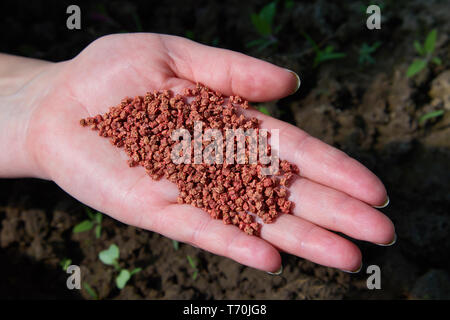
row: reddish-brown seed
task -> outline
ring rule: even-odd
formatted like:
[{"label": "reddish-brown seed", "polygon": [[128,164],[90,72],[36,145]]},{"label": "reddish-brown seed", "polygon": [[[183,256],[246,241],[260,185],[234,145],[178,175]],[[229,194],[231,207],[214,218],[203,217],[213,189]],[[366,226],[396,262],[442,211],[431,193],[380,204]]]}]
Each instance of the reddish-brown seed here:
[{"label": "reddish-brown seed", "polygon": [[[157,180],[164,176],[170,181],[176,183],[180,192],[176,202],[180,204],[190,204],[206,211],[213,219],[222,219],[225,224],[232,224],[250,235],[259,235],[261,226],[250,213],[256,215],[265,223],[272,223],[280,213],[290,213],[293,204],[287,199],[286,187],[293,176],[299,172],[297,167],[285,160],[280,161],[280,171],[269,177],[261,174],[262,164],[248,164],[248,148],[246,148],[246,164],[194,164],[192,155],[191,163],[175,165],[170,158],[172,147],[179,141],[172,141],[171,136],[173,130],[180,128],[187,129],[192,137],[194,132],[194,121],[202,121],[204,129],[213,128],[220,130],[225,140],[225,130],[229,128],[259,129],[259,121],[255,118],[249,119],[237,114],[237,107],[248,108],[248,102],[238,96],[230,96],[227,103],[220,93],[198,84],[196,88],[187,88],[182,91],[182,95],[173,95],[169,90],[148,92],[144,97],[124,98],[119,105],[110,108],[107,113],[80,120],[80,125],[99,131],[99,135],[110,139],[111,143],[119,148],[123,148],[129,157],[128,163],[130,167],[143,166],[150,177]],[[210,142],[204,141],[202,147],[207,147]],[[192,97],[189,104],[186,97]],[[270,144],[268,148],[270,154]]]}]

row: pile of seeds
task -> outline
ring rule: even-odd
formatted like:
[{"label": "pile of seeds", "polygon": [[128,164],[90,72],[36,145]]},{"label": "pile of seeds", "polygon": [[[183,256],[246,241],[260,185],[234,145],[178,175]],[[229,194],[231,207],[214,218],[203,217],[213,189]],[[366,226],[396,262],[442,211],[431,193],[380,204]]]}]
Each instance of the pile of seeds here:
[{"label": "pile of seeds", "polygon": [[[182,128],[188,130],[194,136],[194,123],[202,122],[204,131],[211,128],[221,130],[225,143],[226,129],[255,129],[258,133],[259,121],[255,118],[247,119],[242,114],[238,115],[238,107],[248,108],[248,102],[237,96],[232,96],[227,99],[221,94],[201,85],[193,89],[185,89],[182,94],[174,95],[168,91],[148,93],[143,97],[125,98],[120,105],[113,107],[105,114],[80,120],[80,124],[98,131],[100,136],[109,138],[112,144],[125,150],[129,157],[128,163],[130,167],[143,166],[148,174],[155,180],[165,177],[172,182],[176,183],[180,192],[177,201],[181,204],[186,203],[205,210],[212,218],[222,219],[225,224],[234,224],[249,235],[259,235],[261,225],[255,220],[261,220],[265,223],[271,223],[281,213],[290,213],[293,204],[287,198],[287,187],[293,174],[298,174],[298,167],[284,160],[280,162],[280,170],[271,176],[263,175],[261,169],[267,166],[260,163],[250,164],[248,160],[243,164],[234,163],[212,164],[195,164],[195,162],[176,164],[172,161],[171,154],[173,147],[180,141],[173,141],[171,137],[174,130]],[[203,149],[207,146],[208,142],[203,142]],[[270,155],[270,144],[267,149]]]}]

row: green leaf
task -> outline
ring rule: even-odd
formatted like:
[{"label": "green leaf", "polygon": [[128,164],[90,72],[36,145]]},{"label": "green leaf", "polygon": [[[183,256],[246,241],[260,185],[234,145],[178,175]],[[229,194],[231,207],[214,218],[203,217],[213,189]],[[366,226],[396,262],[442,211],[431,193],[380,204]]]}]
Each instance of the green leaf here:
[{"label": "green leaf", "polygon": [[101,236],[101,226],[99,223],[97,226],[96,224],[95,231],[95,235],[98,240]]},{"label": "green leaf", "polygon": [[424,44],[424,49],[427,54],[430,54],[434,52],[436,39],[437,37],[437,31],[438,30],[434,29],[427,35],[427,37]]},{"label": "green leaf", "polygon": [[99,254],[99,258],[104,264],[109,265],[115,265],[117,264],[117,260],[119,257],[119,249],[115,244],[111,244],[109,248],[106,250],[100,252]]},{"label": "green leaf", "polygon": [[315,67],[322,62],[330,60],[339,59],[346,57],[346,53],[334,52],[334,47],[332,46],[328,46],[323,50],[318,52],[315,58],[314,63],[314,67]]},{"label": "green leaf", "polygon": [[73,233],[78,233],[87,231],[93,228],[94,225],[92,221],[88,220],[85,220],[75,226],[73,229]]},{"label": "green leaf", "polygon": [[303,35],[313,48],[313,50],[317,53],[319,52],[319,48],[315,41],[305,32],[304,31]]},{"label": "green leaf", "polygon": [[430,112],[424,115],[419,118],[419,123],[422,124],[429,119],[438,117],[443,115],[444,114],[444,110],[440,110],[436,111]]},{"label": "green leaf", "polygon": [[195,279],[196,281],[196,279],[198,275],[198,270],[194,270],[196,271],[194,272],[192,277],[194,281]]},{"label": "green leaf", "polygon": [[262,106],[258,108],[259,111],[265,114],[270,116],[270,112],[269,111],[266,107]]},{"label": "green leaf", "polygon": [[267,40],[258,47],[257,51],[261,51],[267,47],[276,43],[276,41],[273,41],[269,39]]},{"label": "green leaf", "polygon": [[88,216],[90,220],[94,220],[94,215],[92,211],[89,207],[85,206],[85,209],[86,213]]},{"label": "green leaf", "polygon": [[267,25],[266,22],[261,19],[259,15],[255,14],[252,14],[251,16],[252,22],[255,28],[259,34],[263,36],[267,36],[271,34],[271,26]]},{"label": "green leaf", "polygon": [[69,265],[70,266],[72,262],[72,260],[67,258],[66,258],[64,259],[60,262],[60,264],[61,266],[64,271],[66,271]]},{"label": "green leaf", "polygon": [[246,44],[246,47],[249,48],[251,47],[264,45],[268,40],[263,38],[259,38],[261,39],[258,39],[251,41]]},{"label": "green leaf", "polygon": [[267,26],[268,26],[270,30],[273,23],[273,21],[276,11],[276,1],[273,1],[262,8],[259,14],[261,20],[264,21]]},{"label": "green leaf", "polygon": [[132,275],[139,273],[141,270],[142,272],[142,268],[136,268],[130,272],[130,276],[134,276]]},{"label": "green leaf", "polygon": [[336,53],[328,53],[323,56],[323,60],[325,60],[340,59],[346,57],[346,54],[344,53],[334,52]]},{"label": "green leaf", "polygon": [[187,259],[190,265],[193,269],[194,269],[198,268],[196,266],[196,264],[193,258],[192,258],[188,255],[187,254]]},{"label": "green leaf", "polygon": [[433,57],[431,61],[437,65],[441,65],[442,63],[441,59],[437,57]]},{"label": "green leaf", "polygon": [[98,296],[94,289],[90,287],[88,283],[84,282],[83,285],[83,287],[86,291],[94,300],[98,300]]},{"label": "green leaf", "polygon": [[365,63],[370,64],[374,64],[375,63],[375,59],[371,56],[371,53],[374,53],[381,44],[382,43],[378,41],[373,44],[374,45],[369,46],[367,43],[363,43],[359,51],[359,64],[363,64]]},{"label": "green leaf", "polygon": [[96,212],[94,219],[99,225],[102,221],[103,216],[102,213],[98,212]]},{"label": "green leaf", "polygon": [[376,41],[371,47],[372,51],[370,52],[373,52],[380,47],[382,43],[380,41]]},{"label": "green leaf", "polygon": [[272,27],[273,21],[276,11],[276,0],[263,7],[259,13],[260,14],[251,13],[251,20],[256,29],[260,34],[264,36],[268,36],[272,34]]},{"label": "green leaf", "polygon": [[424,55],[425,54],[423,49],[420,43],[418,42],[420,41],[415,40],[414,42],[414,46],[416,50],[420,55]]},{"label": "green leaf", "polygon": [[260,31],[261,26],[260,25],[261,23],[260,22],[259,15],[255,14],[257,13],[251,13],[251,20],[253,25],[258,32],[258,33],[262,33]]},{"label": "green leaf", "polygon": [[179,242],[175,240],[172,240],[173,248],[177,251],[179,248]]},{"label": "green leaf", "polygon": [[123,289],[131,277],[131,275],[129,271],[125,269],[122,269],[116,279],[116,284],[119,289]]},{"label": "green leaf", "polygon": [[417,59],[408,67],[407,72],[407,77],[411,77],[418,73],[426,67],[428,61],[420,59]]},{"label": "green leaf", "polygon": [[185,34],[187,38],[188,38],[192,40],[196,39],[195,38],[195,35],[193,31],[189,30],[187,30]]},{"label": "green leaf", "polygon": [[328,54],[334,51],[334,46],[330,45],[329,45],[322,51],[324,55],[325,54]]}]

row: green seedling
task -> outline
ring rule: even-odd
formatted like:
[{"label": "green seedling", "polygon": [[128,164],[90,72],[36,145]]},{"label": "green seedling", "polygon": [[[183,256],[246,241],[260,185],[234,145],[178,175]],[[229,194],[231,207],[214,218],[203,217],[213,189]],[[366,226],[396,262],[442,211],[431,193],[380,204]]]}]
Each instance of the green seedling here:
[{"label": "green seedling", "polygon": [[431,62],[439,66],[442,63],[440,58],[434,56],[435,47],[437,36],[437,32],[434,28],[427,36],[423,45],[418,41],[414,41],[414,46],[416,50],[420,57],[414,60],[407,70],[407,77],[412,77],[427,67],[431,60]]},{"label": "green seedling", "polygon": [[90,208],[86,207],[86,212],[89,218],[89,219],[85,220],[78,224],[73,228],[73,233],[78,233],[88,231],[94,228],[95,228],[95,234],[97,239],[100,238],[101,234],[101,229],[102,217],[103,217],[102,213],[98,212],[94,214]]},{"label": "green seedling", "polygon": [[97,300],[98,300],[98,296],[94,289],[90,287],[88,283],[84,282],[83,283],[83,287],[86,291],[92,298],[92,299]]},{"label": "green seedling", "polygon": [[111,244],[109,248],[100,252],[99,254],[99,258],[104,264],[113,266],[119,274],[116,278],[116,284],[119,289],[123,289],[132,276],[142,270],[141,268],[136,268],[131,271],[120,267],[118,260],[119,258],[119,249],[116,244]]},{"label": "green seedling", "polygon": [[307,40],[311,45],[316,55],[314,60],[313,67],[317,67],[320,63],[331,60],[340,59],[346,57],[346,53],[336,52],[334,50],[334,46],[330,45],[326,46],[325,49],[322,50],[317,44],[308,34],[304,33],[304,35]]},{"label": "green seedling", "polygon": [[373,64],[375,63],[375,59],[370,55],[375,52],[381,44],[382,43],[378,41],[376,42],[370,46],[366,43],[363,43],[359,50],[359,59],[358,61],[360,65],[367,64]]},{"label": "green seedling", "polygon": [[257,50],[260,51],[272,45],[277,44],[278,40],[275,36],[281,29],[281,26],[273,27],[273,22],[276,12],[276,7],[277,1],[273,1],[268,4],[261,9],[259,13],[252,13],[250,17],[253,25],[260,37],[246,44],[247,47],[257,47]]},{"label": "green seedling", "polygon": [[419,118],[419,124],[422,124],[426,122],[427,120],[441,116],[444,114],[444,110],[436,110],[438,111],[433,111],[428,113],[424,115]]},{"label": "green seedling", "polygon": [[195,40],[195,35],[193,31],[191,30],[187,30],[185,33],[186,38],[188,38],[192,40]]},{"label": "green seedling", "polygon": [[193,280],[196,280],[199,271],[197,267],[197,263],[196,262],[191,256],[187,255],[187,259],[189,264],[193,270],[194,271],[192,277]]},{"label": "green seedling", "polygon": [[72,264],[72,260],[68,258],[64,258],[60,263],[61,268],[62,266],[63,271],[67,271],[67,268]]},{"label": "green seedling", "polygon": [[173,247],[176,252],[179,248],[179,242],[175,240],[172,240]]},{"label": "green seedling", "polygon": [[259,109],[258,110],[263,113],[270,116],[270,112],[269,111],[266,107],[262,106],[261,106],[257,108]]}]

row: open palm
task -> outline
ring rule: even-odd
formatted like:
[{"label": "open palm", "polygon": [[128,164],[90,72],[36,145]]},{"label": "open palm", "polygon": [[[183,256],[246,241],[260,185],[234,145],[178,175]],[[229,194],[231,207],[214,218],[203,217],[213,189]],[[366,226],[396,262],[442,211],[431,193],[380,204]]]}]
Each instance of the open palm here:
[{"label": "open palm", "polygon": [[361,253],[354,244],[329,230],[342,232],[354,238],[382,244],[390,243],[395,236],[392,221],[371,206],[383,204],[387,198],[385,188],[378,178],[363,166],[343,153],[310,136],[298,128],[252,110],[245,112],[262,120],[262,127],[280,129],[280,157],[298,165],[302,174],[290,188],[290,197],[296,204],[292,215],[281,215],[274,224],[263,225],[260,238],[245,234],[237,228],[212,219],[201,209],[176,203],[178,192],[176,185],[164,179],[157,181],[152,180],[141,167],[128,168],[124,151],[112,146],[107,139],[98,137],[95,131],[87,130],[79,125],[79,119],[106,112],[110,106],[116,105],[126,96],[144,95],[147,91],[169,89],[176,92],[200,82],[227,95],[240,95],[251,101],[262,101],[278,99],[295,91],[297,85],[295,76],[287,70],[235,52],[204,46],[182,38],[150,34],[126,34],[104,37],[94,42],[72,60],[52,65],[42,79],[42,90],[34,105],[28,131],[27,143],[41,171],[41,176],[52,180],[78,200],[125,223],[160,233],[170,238],[189,243],[217,254],[229,257],[243,264],[266,271],[276,271],[281,265],[279,250],[303,257],[320,264],[347,270],[357,270],[361,263]]}]

